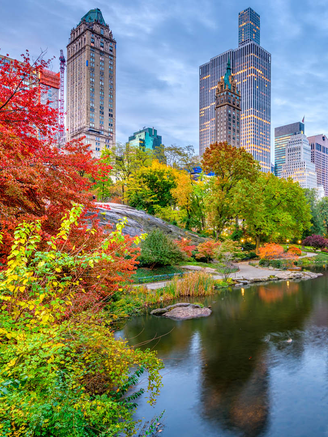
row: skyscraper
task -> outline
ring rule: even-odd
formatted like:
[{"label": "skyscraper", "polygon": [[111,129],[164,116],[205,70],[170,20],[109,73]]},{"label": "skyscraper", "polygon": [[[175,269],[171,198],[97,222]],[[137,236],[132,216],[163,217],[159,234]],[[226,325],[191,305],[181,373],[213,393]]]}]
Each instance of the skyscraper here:
[{"label": "skyscraper", "polygon": [[317,180],[317,176],[314,163],[311,162],[311,150],[309,142],[307,138],[304,134],[297,134],[291,136],[286,147],[286,157],[285,164],[282,165],[281,177],[286,179],[290,177],[296,182],[298,182],[302,188],[314,189],[318,189]]},{"label": "skyscraper", "polygon": [[328,196],[328,139],[325,135],[322,134],[309,137],[308,138],[311,148],[311,160],[314,164],[317,175],[317,180],[318,184],[324,187],[325,196]]},{"label": "skyscraper", "polygon": [[93,9],[83,16],[77,27],[72,29],[67,50],[67,127],[69,140],[80,138],[86,136],[86,143],[90,144],[95,157],[99,157],[102,149],[111,147],[116,140],[116,42],[99,9]]},{"label": "skyscraper", "polygon": [[298,122],[286,125],[275,128],[275,175],[281,178],[282,167],[285,163],[286,157],[286,148],[289,141],[292,135],[300,134],[304,134],[305,130],[304,123],[302,122]]},{"label": "skyscraper", "polygon": [[231,73],[230,59],[228,61],[226,74],[218,83],[216,91],[215,112],[215,142],[226,142],[236,147],[240,147],[240,115],[241,109],[240,94],[237,88],[236,81],[233,80]]},{"label": "skyscraper", "polygon": [[225,72],[228,59],[231,61],[232,75],[236,81],[241,97],[241,122],[240,145],[253,155],[260,163],[262,171],[271,172],[270,141],[271,115],[271,55],[260,46],[260,17],[250,7],[248,9],[239,13],[239,47],[233,50],[231,49],[213,58],[208,62],[200,66],[200,87],[199,142],[200,154],[203,154],[205,150],[215,139],[215,93],[217,84]]}]

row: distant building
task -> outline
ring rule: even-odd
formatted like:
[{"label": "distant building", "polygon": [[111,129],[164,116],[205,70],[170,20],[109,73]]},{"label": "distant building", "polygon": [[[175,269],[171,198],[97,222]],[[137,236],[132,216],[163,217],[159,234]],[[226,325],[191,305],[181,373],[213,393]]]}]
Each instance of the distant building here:
[{"label": "distant building", "polygon": [[281,177],[286,179],[290,177],[296,182],[298,182],[302,188],[314,189],[318,189],[317,176],[314,163],[311,162],[311,150],[309,142],[307,138],[304,134],[297,134],[291,136],[286,147],[286,157],[285,162],[282,167]]},{"label": "distant building", "polygon": [[292,135],[301,134],[305,134],[305,128],[303,122],[298,122],[286,125],[275,128],[275,175],[281,178],[282,167],[286,160],[286,148],[289,141]]},{"label": "distant building", "polygon": [[317,175],[317,180],[318,184],[324,186],[324,195],[328,197],[328,139],[325,135],[321,134],[322,135],[318,135],[307,137],[311,147],[311,160],[314,164]]},{"label": "distant building", "polygon": [[271,136],[271,54],[260,46],[260,16],[250,8],[239,13],[239,34],[238,39],[239,45],[237,49],[231,49],[213,58],[208,62],[200,66],[199,71],[199,143],[200,155],[202,155],[207,147],[214,142],[217,134],[215,113],[216,101],[216,91],[217,83],[225,73],[228,59],[231,63],[231,72],[241,96],[241,122],[239,138],[240,146],[245,148],[260,163],[262,172],[271,172],[271,152],[270,148]]},{"label": "distant building", "polygon": [[48,104],[52,109],[59,110],[59,100],[60,78],[60,73],[56,73],[47,69],[43,69],[41,73],[39,79],[42,87],[41,100],[40,98],[42,104]]},{"label": "distant building", "polygon": [[153,128],[145,128],[133,134],[133,135],[129,137],[129,144],[133,146],[136,146],[141,147],[145,149],[153,149],[153,151],[156,147],[160,147],[162,144],[162,136],[157,135],[157,130]]},{"label": "distant building", "polygon": [[92,9],[82,17],[77,27],[72,29],[67,50],[67,120],[68,140],[77,139],[86,136],[86,143],[90,144],[94,156],[99,157],[103,148],[110,148],[116,143],[116,42],[111,31],[105,21],[100,9]]},{"label": "distant building", "polygon": [[245,10],[239,13],[238,25],[239,31],[239,35],[238,40],[239,46],[253,41],[260,45],[260,17],[254,10],[249,7]]},{"label": "distant building", "polygon": [[240,124],[241,102],[240,94],[237,88],[236,82],[231,75],[231,69],[230,60],[228,60],[226,73],[217,84],[215,106],[215,118],[216,122],[215,135],[215,142],[226,142],[231,145],[236,147],[240,147]]}]

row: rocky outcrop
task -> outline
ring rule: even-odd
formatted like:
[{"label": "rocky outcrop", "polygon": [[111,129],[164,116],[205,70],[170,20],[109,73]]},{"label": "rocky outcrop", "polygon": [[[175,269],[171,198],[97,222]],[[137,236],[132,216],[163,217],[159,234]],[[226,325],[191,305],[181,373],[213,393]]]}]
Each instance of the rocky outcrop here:
[{"label": "rocky outcrop", "polygon": [[129,220],[123,231],[123,233],[134,237],[143,233],[148,233],[155,229],[160,229],[173,239],[186,238],[191,239],[193,244],[198,244],[204,241],[205,239],[191,232],[181,229],[143,211],[124,205],[108,203],[109,210],[101,207],[98,208],[98,218],[101,225],[116,224],[125,217]]},{"label": "rocky outcrop", "polygon": [[204,317],[208,317],[212,311],[208,308],[204,308],[199,305],[187,303],[179,303],[177,304],[171,305],[164,308],[159,308],[151,311],[151,315],[161,316],[175,320],[184,320],[197,318]]}]

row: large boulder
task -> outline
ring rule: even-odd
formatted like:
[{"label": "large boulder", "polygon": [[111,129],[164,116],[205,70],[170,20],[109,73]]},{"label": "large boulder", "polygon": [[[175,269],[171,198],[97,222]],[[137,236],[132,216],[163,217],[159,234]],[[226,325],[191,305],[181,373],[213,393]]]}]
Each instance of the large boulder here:
[{"label": "large boulder", "polygon": [[160,308],[152,310],[150,314],[152,315],[166,317],[175,320],[185,320],[203,317],[207,317],[213,312],[208,308],[204,308],[199,305],[195,304],[185,303],[176,303],[178,304],[171,305],[164,308]]},{"label": "large boulder", "polygon": [[187,238],[191,239],[192,243],[197,245],[205,240],[205,239],[192,232],[186,231],[168,223],[163,220],[148,214],[146,212],[124,205],[111,203],[107,203],[104,207],[98,206],[98,218],[101,225],[116,224],[125,217],[129,220],[123,231],[123,233],[134,237],[143,233],[149,233],[155,229],[160,229],[173,239]]}]

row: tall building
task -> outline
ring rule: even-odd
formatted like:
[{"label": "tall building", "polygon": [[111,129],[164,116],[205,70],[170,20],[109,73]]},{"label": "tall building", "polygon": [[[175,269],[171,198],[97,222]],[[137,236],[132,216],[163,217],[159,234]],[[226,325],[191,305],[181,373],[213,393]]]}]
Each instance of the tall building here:
[{"label": "tall building", "polygon": [[56,73],[47,69],[43,69],[40,75],[39,79],[42,86],[42,91],[40,100],[42,104],[48,104],[52,109],[59,110],[59,100],[60,78],[60,73]]},{"label": "tall building", "polygon": [[307,137],[311,147],[311,160],[314,164],[317,175],[317,180],[318,184],[324,186],[324,195],[328,197],[328,139],[325,135],[321,134],[322,135],[318,135]]},{"label": "tall building", "polygon": [[299,182],[301,187],[311,189],[313,188],[318,189],[317,176],[314,163],[311,162],[311,150],[309,142],[307,138],[304,134],[297,134],[291,136],[286,147],[286,157],[285,164],[282,165],[281,177],[286,179],[290,177],[296,182]]},{"label": "tall building", "polygon": [[253,41],[260,45],[260,16],[253,10],[250,7],[245,10],[239,13],[239,36],[238,40],[239,46],[246,43]]},{"label": "tall building", "polygon": [[77,27],[72,29],[67,50],[67,120],[68,140],[76,139],[86,136],[86,143],[90,144],[95,157],[99,157],[102,149],[112,147],[116,141],[116,42],[111,31],[105,21],[100,9],[93,9],[83,16]]},{"label": "tall building", "polygon": [[286,125],[275,128],[275,175],[281,178],[282,167],[286,160],[286,148],[289,141],[292,135],[301,134],[305,134],[305,128],[303,122],[298,122]]},{"label": "tall building", "polygon": [[157,130],[153,128],[145,128],[133,134],[133,135],[129,137],[129,144],[134,146],[138,146],[147,149],[153,149],[153,151],[156,147],[160,147],[162,144],[162,137],[157,134]]},{"label": "tall building", "polygon": [[217,83],[225,73],[226,66],[229,58],[231,62],[232,76],[236,81],[241,97],[241,123],[240,146],[245,148],[260,163],[262,171],[271,172],[270,142],[271,116],[271,54],[260,46],[260,17],[250,7],[248,9],[239,13],[239,47],[233,50],[231,49],[213,58],[208,62],[200,66],[200,87],[199,142],[200,154],[204,153],[205,149],[215,140],[215,96]]},{"label": "tall building", "polygon": [[236,147],[240,147],[240,117],[241,107],[240,94],[237,88],[236,82],[231,75],[231,69],[230,60],[228,60],[226,73],[217,84],[215,106],[215,142],[226,142]]}]

